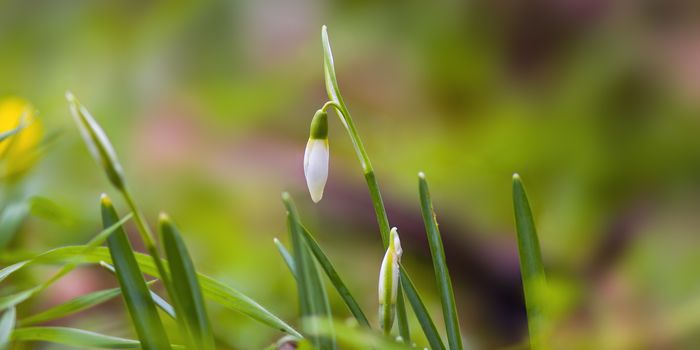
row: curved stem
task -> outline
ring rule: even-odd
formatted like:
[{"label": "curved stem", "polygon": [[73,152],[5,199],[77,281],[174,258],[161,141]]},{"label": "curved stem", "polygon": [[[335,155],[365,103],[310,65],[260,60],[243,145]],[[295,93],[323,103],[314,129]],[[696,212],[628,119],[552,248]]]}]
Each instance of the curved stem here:
[{"label": "curved stem", "polygon": [[346,107],[341,103],[337,103],[333,101],[328,101],[323,105],[322,110],[325,111],[332,106],[337,113],[351,140],[362,167],[363,173],[369,189],[372,202],[380,229],[380,233],[385,250],[388,246],[389,240],[389,233],[390,229],[387,215],[377,181],[375,176],[374,171],[361,139],[357,131],[353,121]]}]

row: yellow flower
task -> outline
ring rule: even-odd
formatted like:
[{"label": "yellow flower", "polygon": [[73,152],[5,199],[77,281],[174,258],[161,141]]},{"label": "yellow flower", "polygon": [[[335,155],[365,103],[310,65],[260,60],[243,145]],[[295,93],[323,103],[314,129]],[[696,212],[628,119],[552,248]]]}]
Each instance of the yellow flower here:
[{"label": "yellow flower", "polygon": [[27,170],[36,162],[38,156],[36,149],[41,140],[43,132],[42,126],[38,119],[34,117],[34,108],[26,101],[17,97],[7,97],[0,100],[0,133],[7,132],[19,126],[23,118],[26,126],[21,131],[0,143],[0,159],[2,163],[2,177],[12,177],[23,174]]}]

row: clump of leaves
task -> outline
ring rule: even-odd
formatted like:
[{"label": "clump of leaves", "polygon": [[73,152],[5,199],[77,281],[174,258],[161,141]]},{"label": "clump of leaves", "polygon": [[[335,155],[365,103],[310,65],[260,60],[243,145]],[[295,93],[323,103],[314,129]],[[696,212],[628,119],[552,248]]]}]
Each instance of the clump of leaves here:
[{"label": "clump of leaves", "polygon": [[[443,338],[407,270],[401,265],[402,251],[398,230],[390,225],[373,168],[353,120],[340,94],[326,27],[322,31],[324,76],[329,100],[318,110],[312,120],[304,161],[304,172],[312,201],[321,202],[328,175],[329,156],[328,137],[328,109],[333,110],[346,130],[357,154],[377,219],[379,235],[385,251],[378,278],[378,325],[373,325],[328,257],[303,223],[290,194],[284,193],[282,198],[287,214],[287,224],[292,247],[291,252],[278,240],[273,241],[296,281],[303,333],[299,332],[244,294],[197,271],[178,229],[166,214],[161,214],[158,223],[159,241],[153,234],[146,218],[137,206],[116,153],[104,131],[84,106],[70,92],[66,95],[72,115],[89,150],[127,206],[128,214],[120,217],[111,199],[105,194],[100,199],[103,229],[84,245],[57,248],[0,269],[0,282],[18,271],[34,265],[45,264],[59,265],[60,269],[49,279],[28,289],[0,297],[0,350],[15,342],[42,341],[84,348],[121,348],[168,349],[183,348],[210,350],[216,349],[216,338],[207,311],[207,300],[244,314],[269,327],[288,333],[272,349],[316,348],[322,350],[344,348],[379,349],[403,349],[416,347],[409,328],[407,303],[430,349],[462,350],[464,346],[455,299],[442,241],[425,174],[418,173],[420,207],[432,258],[445,328]],[[513,177],[513,195],[519,252],[532,349],[546,349],[547,320],[543,301],[539,296],[546,282],[539,246],[531,211],[519,175]],[[80,265],[96,264],[114,273],[120,287],[86,294],[33,315],[17,319],[16,306],[36,296]],[[121,294],[138,339],[126,339],[74,328],[38,326],[101,304]],[[324,275],[339,295],[356,321],[357,327],[335,322],[324,281]],[[135,251],[122,227],[129,220],[134,220],[147,254]],[[161,317],[174,318],[185,344],[174,345]],[[23,124],[0,135],[0,145],[23,131]],[[159,282],[165,286],[166,298],[160,296],[151,289],[153,284]]]},{"label": "clump of leaves", "polygon": [[[315,239],[303,225],[290,195],[282,194],[287,214],[288,227],[293,248],[291,253],[275,238],[275,244],[296,279],[301,316],[308,342],[318,349],[337,349],[339,343],[351,348],[414,348],[407,319],[406,299],[411,307],[429,347],[438,350],[442,349],[459,350],[464,348],[452,284],[445,257],[444,249],[425,174],[418,173],[418,187],[422,217],[430,249],[445,327],[443,339],[406,269],[400,263],[402,250],[397,228],[391,229],[374,171],[355,124],[341,95],[335,72],[334,61],[325,25],[322,29],[323,65],[326,88],[329,100],[317,111],[311,121],[310,134],[304,157],[304,172],[311,199],[316,203],[321,201],[328,176],[329,156],[328,129],[328,110],[333,110],[339,118],[353,145],[366,181],[378,224],[380,237],[386,252],[380,268],[378,287],[379,325],[371,325],[364,312]],[[537,237],[528,202],[519,175],[513,177],[513,194],[518,242],[531,338],[532,349],[544,349],[546,342],[543,335],[544,316],[540,298],[536,297],[546,282]],[[349,327],[332,322],[332,312],[328,307],[326,291],[318,276],[319,266],[338,293],[360,328]]]}]

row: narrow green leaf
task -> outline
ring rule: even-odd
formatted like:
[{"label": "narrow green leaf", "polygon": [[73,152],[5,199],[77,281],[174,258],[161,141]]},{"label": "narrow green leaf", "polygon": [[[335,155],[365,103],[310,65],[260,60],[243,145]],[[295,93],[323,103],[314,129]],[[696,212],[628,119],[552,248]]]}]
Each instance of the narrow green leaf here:
[{"label": "narrow green leaf", "polygon": [[322,26],[322,42],[324,53],[324,61],[323,66],[327,92],[330,100],[344,107],[344,103],[339,91],[335,70],[334,65],[334,59],[332,53],[326,26]]},{"label": "narrow green leaf", "polygon": [[11,241],[25,220],[30,211],[30,206],[26,201],[22,200],[14,201],[9,203],[2,209],[2,213],[0,213],[0,249],[5,248]]},{"label": "narrow green leaf", "polygon": [[[124,230],[120,228],[107,239],[109,249],[128,310],[144,349],[171,349],[170,344],[146,284],[142,273],[133,254],[133,250]],[[109,198],[103,194],[101,203],[103,226],[108,227],[120,220]]]},{"label": "narrow green leaf", "polygon": [[11,308],[6,309],[0,318],[0,350],[5,350],[8,346],[10,342],[11,335],[15,326],[16,318],[16,312],[14,307],[9,307]]},{"label": "narrow green leaf", "polygon": [[[0,309],[7,308],[19,304],[41,292],[72,271],[77,265],[70,262],[65,265],[48,280],[32,288],[9,295],[0,297]],[[113,225],[105,229],[88,242],[84,249],[87,252],[102,244],[107,237],[130,218],[132,214],[129,214]],[[30,263],[30,261],[24,261],[9,266],[0,271],[0,282],[13,273]]]},{"label": "narrow green leaf", "polygon": [[291,254],[281,242],[276,238],[274,238],[273,241],[275,245],[283,259],[283,260],[287,266],[294,277],[296,279],[297,277],[296,268],[294,264],[294,259],[292,255]]},{"label": "narrow green leaf", "polygon": [[201,290],[195,269],[190,256],[178,230],[166,215],[161,214],[159,224],[164,250],[168,259],[171,278],[169,289],[169,293],[172,297],[178,319],[184,321],[186,331],[195,348],[207,350],[215,349],[214,338]]},{"label": "narrow green leaf", "polygon": [[[173,319],[176,319],[176,317],[174,309],[168,302],[163,299],[157,294],[154,291],[150,290],[151,297],[156,305],[169,316]],[[116,276],[116,272],[115,268],[111,265],[104,261],[100,261],[99,265],[111,272]],[[158,280],[152,280],[147,282],[148,288]]]},{"label": "narrow green leaf", "polygon": [[92,156],[105,171],[111,183],[118,189],[123,191],[125,187],[125,181],[121,164],[118,159],[113,147],[110,141],[101,127],[95,120],[86,108],[82,105],[69,90],[66,94],[66,98],[69,104],[70,111],[80,131],[81,135],[89,150]]},{"label": "narrow green leaf", "polygon": [[[397,312],[396,316],[399,333],[404,343],[410,344],[410,330],[406,313],[405,300],[404,301],[403,291],[399,281],[399,287],[397,291],[397,303],[396,301]],[[404,312],[400,312],[401,309]]]},{"label": "narrow green leaf", "polygon": [[426,308],[414,285],[403,266],[401,266],[401,272],[400,281],[405,293],[407,299],[411,305],[432,350],[445,350],[444,344],[433,321]]},{"label": "narrow green leaf", "polygon": [[6,296],[0,297],[0,310],[10,307],[12,307],[23,302],[42,290],[42,285],[38,285],[27,290],[22,291]]},{"label": "narrow green leaf", "polygon": [[139,341],[105,335],[98,333],[72,328],[60,327],[27,327],[25,328],[16,328],[12,334],[12,340],[21,342],[28,341],[39,341],[48,342],[75,347],[113,349],[137,349],[142,347]]},{"label": "narrow green leaf", "polygon": [[80,296],[41,312],[31,316],[24,318],[18,322],[18,326],[26,326],[49,321],[65,317],[93,307],[103,303],[121,294],[121,288],[113,288],[94,292]]},{"label": "narrow green leaf", "polygon": [[370,327],[369,322],[355,299],[337,272],[333,265],[309,231],[302,225],[300,225],[301,230],[300,231],[303,235],[305,240],[311,251],[333,285],[358,322],[363,326]]},{"label": "narrow green leaf", "polygon": [[19,125],[12,129],[4,132],[0,133],[0,142],[2,142],[6,140],[10,137],[16,134],[26,127],[28,125],[25,121],[25,113],[21,117]]},{"label": "narrow green leaf", "polygon": [[[305,325],[309,325],[311,332],[319,325],[320,319],[331,320],[332,316],[327,294],[316,265],[310,254],[308,245],[303,235],[303,231],[296,208],[289,194],[284,192],[282,198],[287,211],[288,226],[290,233],[293,246],[294,256],[294,261],[297,273],[297,283],[301,315]],[[327,337],[321,337],[315,336],[310,339],[315,346],[321,349],[337,349],[334,337],[331,335]]]},{"label": "narrow green leaf", "polygon": [[419,188],[421,207],[421,211],[425,227],[429,244],[442,306],[443,315],[446,327],[448,344],[451,350],[462,350],[463,346],[460,331],[459,322],[453,290],[445,257],[444,249],[435,214],[427,182],[424,173],[419,173]]},{"label": "narrow green leaf", "polygon": [[[249,297],[242,293],[206,275],[198,273],[199,280],[205,298],[217,303],[224,307],[241,313],[266,325],[298,337],[302,337],[300,333]],[[103,261],[112,263],[112,259],[108,250],[102,246],[90,251],[85,251],[85,246],[69,246],[54,249],[39,255],[28,262],[39,264],[55,264],[69,262],[79,264],[98,264]],[[152,258],[146,254],[135,252],[136,261],[143,272],[156,278],[160,277],[158,270],[155,266]]]},{"label": "narrow green leaf", "polygon": [[532,349],[541,349],[545,348],[543,336],[544,320],[542,300],[538,295],[546,284],[546,279],[539,243],[531,210],[523,184],[518,174],[513,174],[513,199],[521,272],[530,336],[530,341]]},{"label": "narrow green leaf", "polygon": [[22,268],[27,265],[30,261],[22,261],[17,263],[16,263],[6,267],[1,270],[0,271],[0,282],[4,281],[3,280]]}]

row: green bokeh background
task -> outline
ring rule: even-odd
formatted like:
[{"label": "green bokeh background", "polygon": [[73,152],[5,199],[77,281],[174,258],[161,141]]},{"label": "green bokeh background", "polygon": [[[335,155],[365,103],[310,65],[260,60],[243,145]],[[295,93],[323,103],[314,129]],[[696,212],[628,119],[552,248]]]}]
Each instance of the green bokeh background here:
[{"label": "green bokeh background", "polygon": [[[390,222],[402,233],[406,266],[413,271],[437,321],[440,311],[419,212],[416,172],[427,172],[446,247],[466,339],[476,348],[497,348],[520,343],[525,331],[510,196],[510,175],[518,171],[526,183],[538,225],[543,253],[562,319],[556,338],[568,348],[634,348],[635,341],[663,348],[694,348],[700,316],[691,306],[700,296],[700,216],[700,8],[695,1],[430,1],[134,1],[9,1],[0,1],[0,94],[21,96],[33,102],[47,131],[58,135],[37,167],[18,186],[53,203],[28,218],[5,254],[83,243],[99,230],[98,195],[114,192],[80,140],[63,96],[68,89],[78,96],[108,132],[119,154],[136,197],[153,223],[160,209],[168,212],[181,227],[199,269],[232,285],[291,322],[296,322],[296,289],[272,243],[273,236],[287,239],[280,192],[291,191],[305,220],[375,321],[377,272],[383,254],[368,195],[351,144],[336,118],[330,124],[331,170],[324,200],[313,206],[304,185],[302,161],[311,116],[326,100],[322,77],[321,24],[329,25],[340,87],[365,142],[387,204]],[[210,306],[221,348],[254,349],[273,342],[280,335],[244,317]],[[25,313],[113,283],[108,273],[84,268],[20,311]],[[132,331],[118,301],[61,323],[128,337]],[[334,293],[331,297],[339,318],[350,316]],[[24,280],[46,278],[47,271],[35,269]],[[0,289],[8,292],[18,287],[5,283]]]}]

